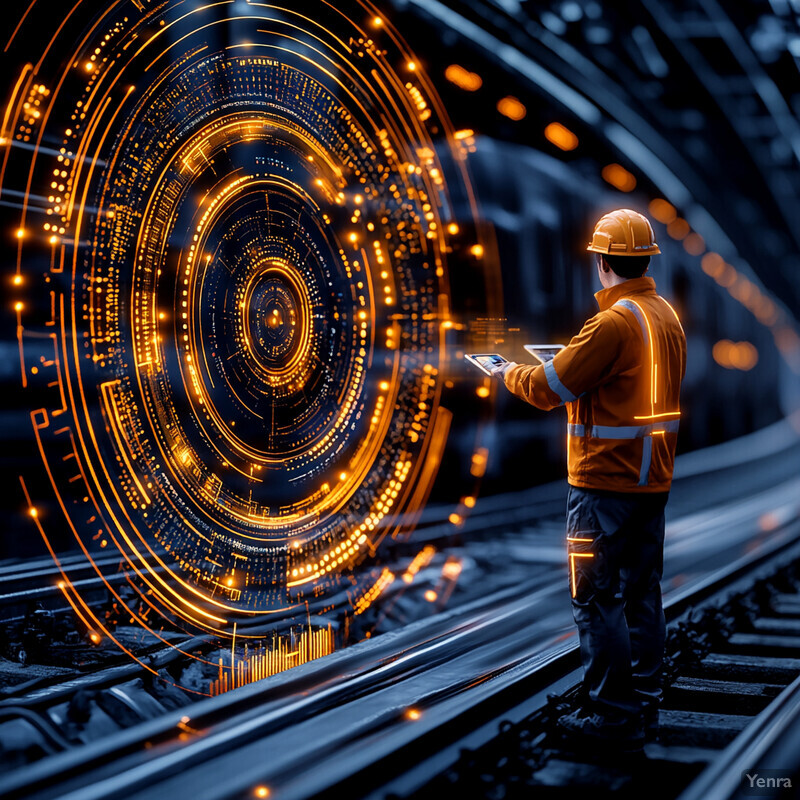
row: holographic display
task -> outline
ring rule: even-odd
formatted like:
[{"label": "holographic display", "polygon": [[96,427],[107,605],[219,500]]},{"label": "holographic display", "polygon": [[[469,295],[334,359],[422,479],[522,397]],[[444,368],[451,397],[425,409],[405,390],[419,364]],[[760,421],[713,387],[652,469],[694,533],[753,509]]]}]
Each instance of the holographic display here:
[{"label": "holographic display", "polygon": [[[260,644],[273,616],[295,612],[303,620],[336,608],[359,614],[388,583],[379,550],[382,539],[411,530],[437,475],[453,418],[443,397],[452,388],[450,337],[460,324],[450,287],[454,265],[469,263],[471,314],[491,315],[488,266],[462,147],[416,57],[376,7],[360,2],[275,5],[255,2],[106,4],[76,40],[52,39],[68,57],[58,73],[48,58],[23,66],[9,113],[31,113],[27,126],[7,118],[3,133],[26,145],[30,192],[20,215],[18,276],[38,302],[18,309],[23,380],[50,389],[51,402],[31,415],[44,463],[68,526],[85,555],[117,551],[137,602],[125,601],[133,622],[162,638],[165,625],[196,633]],[[115,637],[64,572],[61,589],[97,637]],[[45,247],[51,261],[42,281],[27,272]],[[30,512],[47,538],[32,495]],[[123,604],[115,583],[108,590]]]}]

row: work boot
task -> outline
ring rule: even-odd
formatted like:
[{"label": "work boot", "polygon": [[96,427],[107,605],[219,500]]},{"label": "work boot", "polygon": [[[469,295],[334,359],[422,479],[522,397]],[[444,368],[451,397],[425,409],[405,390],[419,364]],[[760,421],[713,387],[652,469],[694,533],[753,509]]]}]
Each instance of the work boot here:
[{"label": "work boot", "polygon": [[623,752],[636,752],[642,749],[645,739],[644,730],[641,717],[633,717],[613,716],[589,709],[579,708],[557,719],[557,725],[561,732],[573,738],[577,738]]}]

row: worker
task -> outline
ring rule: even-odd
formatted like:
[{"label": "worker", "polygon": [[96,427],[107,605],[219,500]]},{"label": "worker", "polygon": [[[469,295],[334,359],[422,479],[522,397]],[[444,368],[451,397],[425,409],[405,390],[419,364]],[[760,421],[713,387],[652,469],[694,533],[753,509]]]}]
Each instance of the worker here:
[{"label": "worker", "polygon": [[646,738],[656,737],[665,633],[660,584],[663,564],[664,512],[670,490],[679,421],[679,390],[685,370],[686,340],[675,310],[657,293],[654,280],[646,275],[651,256],[661,254],[649,220],[635,211],[621,208],[600,218],[587,249],[594,253],[602,290],[595,295],[600,310],[553,360],[536,366],[506,362],[493,372],[514,395],[545,411],[566,405],[568,469],[567,534],[568,567],[573,613],[578,628],[584,675],[580,707],[558,719],[560,730],[567,736],[631,751],[640,750]]}]

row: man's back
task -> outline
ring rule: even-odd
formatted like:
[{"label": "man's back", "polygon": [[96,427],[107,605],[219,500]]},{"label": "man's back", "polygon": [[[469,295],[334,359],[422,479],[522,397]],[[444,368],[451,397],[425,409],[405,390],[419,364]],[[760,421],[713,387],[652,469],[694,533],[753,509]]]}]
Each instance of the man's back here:
[{"label": "man's back", "polygon": [[583,488],[622,492],[661,492],[670,490],[680,412],[679,401],[680,382],[685,371],[686,349],[685,336],[673,308],[657,294],[652,278],[634,278],[596,293],[600,310],[548,365],[536,367],[515,366],[507,371],[505,383],[515,394],[545,410],[565,403],[568,411],[568,469],[570,485]]}]

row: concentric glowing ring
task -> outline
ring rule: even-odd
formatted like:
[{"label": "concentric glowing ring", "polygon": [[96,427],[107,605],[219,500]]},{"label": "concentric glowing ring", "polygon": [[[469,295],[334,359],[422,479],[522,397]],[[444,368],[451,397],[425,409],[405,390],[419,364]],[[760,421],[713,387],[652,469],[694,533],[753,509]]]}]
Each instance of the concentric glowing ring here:
[{"label": "concentric glowing ring", "polygon": [[300,272],[290,264],[273,259],[255,273],[243,291],[243,298],[240,302],[242,335],[247,357],[246,362],[260,368],[273,388],[279,382],[284,384],[301,369],[310,352],[311,330],[313,324],[312,308],[305,283]]},{"label": "concentric glowing ring", "polygon": [[[87,556],[97,540],[117,550],[152,618],[189,629],[227,633],[233,621],[256,630],[264,615],[294,609],[364,608],[387,579],[378,566],[380,541],[414,526],[441,463],[453,414],[441,402],[450,386],[447,334],[453,328],[448,262],[470,263],[472,314],[488,308],[483,274],[475,265],[475,208],[460,149],[423,71],[396,32],[369,2],[309,0],[302,8],[232,0],[193,6],[175,0],[156,6],[136,2],[124,12],[113,4],[93,23],[52,92],[53,125],[66,118],[51,180],[45,232],[64,239],[52,269],[63,419],[82,478],[68,489],[51,473],[59,497],[78,490],[93,509],[89,531],[65,500],[62,505]],[[56,409],[46,409],[36,428],[43,442]]]}]

